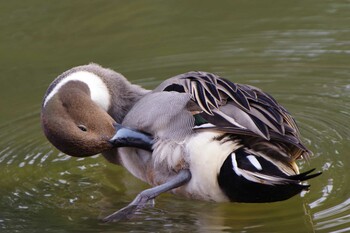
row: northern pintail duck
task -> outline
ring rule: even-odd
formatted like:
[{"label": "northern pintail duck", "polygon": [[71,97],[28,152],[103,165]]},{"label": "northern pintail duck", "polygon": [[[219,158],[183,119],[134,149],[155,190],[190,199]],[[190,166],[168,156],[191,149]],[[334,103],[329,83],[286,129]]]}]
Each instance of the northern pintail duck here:
[{"label": "northern pintail duck", "polygon": [[[297,126],[291,115],[268,94],[255,87],[234,83],[210,73],[202,72],[191,72],[176,76],[165,81],[151,92],[128,83],[124,77],[117,73],[93,64],[76,68],[62,74],[49,88],[43,103],[42,114],[42,123],[46,136],[57,148],[68,154],[75,156],[86,156],[102,152],[109,161],[120,164],[137,177],[155,187],[142,192],[126,207],[104,219],[110,221],[126,217],[161,193],[169,191],[189,198],[220,202],[224,201],[247,202],[271,202],[287,199],[310,187],[300,183],[321,173],[311,174],[312,170],[300,174],[296,160],[302,157],[309,158],[310,151],[301,143]],[[96,83],[89,85],[87,79],[94,79]],[[85,139],[90,134],[94,134],[94,140]],[[116,80],[111,81],[113,76]],[[80,78],[76,79],[78,73]]]},{"label": "northern pintail duck", "polygon": [[136,85],[132,85],[124,76],[110,69],[104,68],[96,64],[91,64],[75,67],[58,76],[51,84],[46,93],[42,104],[41,119],[42,127],[46,136],[53,145],[61,151],[72,156],[82,157],[94,155],[103,152],[105,156],[110,162],[119,163],[117,151],[108,140],[115,134],[115,128],[116,122],[121,122],[127,113],[137,101],[145,95],[148,91]]}]

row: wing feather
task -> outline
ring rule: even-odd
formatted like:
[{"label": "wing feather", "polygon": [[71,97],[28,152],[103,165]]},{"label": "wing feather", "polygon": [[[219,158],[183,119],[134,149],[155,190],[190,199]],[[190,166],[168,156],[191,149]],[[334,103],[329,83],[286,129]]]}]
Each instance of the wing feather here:
[{"label": "wing feather", "polygon": [[296,123],[292,117],[273,97],[257,88],[249,85],[237,84],[210,73],[202,72],[190,72],[173,77],[166,81],[154,90],[156,91],[173,90],[183,90],[177,86],[182,86],[185,93],[189,94],[193,102],[198,105],[202,112],[200,116],[209,123],[199,126],[195,126],[194,130],[199,130],[211,128],[225,132],[264,138],[267,140],[274,140],[289,144],[296,146],[300,150],[304,150],[298,154],[309,152],[301,142],[299,138],[299,132]]}]

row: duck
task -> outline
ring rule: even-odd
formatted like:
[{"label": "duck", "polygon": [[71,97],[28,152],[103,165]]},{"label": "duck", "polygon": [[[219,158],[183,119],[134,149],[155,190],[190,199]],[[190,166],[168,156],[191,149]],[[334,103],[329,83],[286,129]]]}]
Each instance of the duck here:
[{"label": "duck", "polygon": [[58,76],[49,87],[44,97],[41,115],[42,127],[47,138],[57,148],[68,155],[80,157],[101,153],[108,161],[125,167],[131,174],[152,186],[138,194],[130,204],[103,219],[106,222],[117,221],[131,216],[159,195],[167,191],[191,199],[219,202],[237,202],[256,203],[282,201],[291,198],[310,187],[302,182],[322,174],[312,173],[314,169],[300,173],[296,160],[303,158],[308,160],[312,153],[301,141],[299,131],[294,119],[272,96],[253,86],[235,83],[211,73],[199,71],[188,72],[167,79],[152,91],[146,90],[127,81],[125,77],[113,70],[104,68],[96,64],[90,64],[73,68]]},{"label": "duck", "polygon": [[[117,149],[108,140],[115,134],[117,122],[121,122],[127,113],[137,101],[143,97],[148,91],[137,85],[133,85],[121,74],[109,69],[94,63],[90,64],[74,67],[66,71],[57,77],[49,86],[44,96],[41,108],[41,125],[44,133],[48,140],[59,150],[68,155],[78,157],[85,157],[103,153],[104,157],[110,162],[115,164],[119,164],[118,153]],[[132,145],[137,147],[136,142]]]}]

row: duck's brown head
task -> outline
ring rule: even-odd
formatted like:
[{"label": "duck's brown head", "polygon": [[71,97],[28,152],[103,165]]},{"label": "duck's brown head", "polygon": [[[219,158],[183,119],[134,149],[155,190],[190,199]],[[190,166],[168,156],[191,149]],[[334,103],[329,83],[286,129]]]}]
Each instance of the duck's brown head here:
[{"label": "duck's brown head", "polygon": [[[111,70],[103,68],[95,64],[91,64],[84,66],[76,67],[62,74],[50,85],[44,98],[41,114],[41,122],[44,133],[50,142],[59,150],[69,155],[80,157],[89,156],[108,151],[113,147],[109,140],[115,133],[115,123],[124,117],[129,108],[137,101],[136,96],[142,96],[143,92],[139,87],[135,87],[128,82],[123,76]],[[125,91],[136,92],[132,95],[126,96]]]}]

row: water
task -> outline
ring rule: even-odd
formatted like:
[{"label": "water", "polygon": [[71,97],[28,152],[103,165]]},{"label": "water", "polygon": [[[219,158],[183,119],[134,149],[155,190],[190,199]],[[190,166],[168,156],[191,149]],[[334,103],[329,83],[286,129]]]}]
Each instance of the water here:
[{"label": "water", "polygon": [[[350,81],[350,34],[349,1],[224,1],[220,2],[204,1],[88,1],[22,1],[14,0],[0,3],[0,109],[0,232],[228,232],[350,232],[350,161],[349,157]],[[311,191],[286,201],[269,204],[212,203],[188,200],[166,194],[157,199],[155,208],[144,209],[131,221],[109,224],[100,223],[100,218],[126,205],[139,192],[149,186],[134,178],[122,168],[109,164],[100,156],[82,159],[72,158],[60,153],[49,144],[41,132],[39,117],[41,100],[50,82],[60,73],[74,66],[87,63],[93,61],[123,73],[133,82],[152,89],[164,79],[190,70],[203,70],[216,73],[236,82],[255,85],[270,93],[294,115],[301,129],[304,141],[315,154],[309,162],[300,161],[300,166],[303,171],[313,167],[323,171],[323,175],[310,181]]]}]

